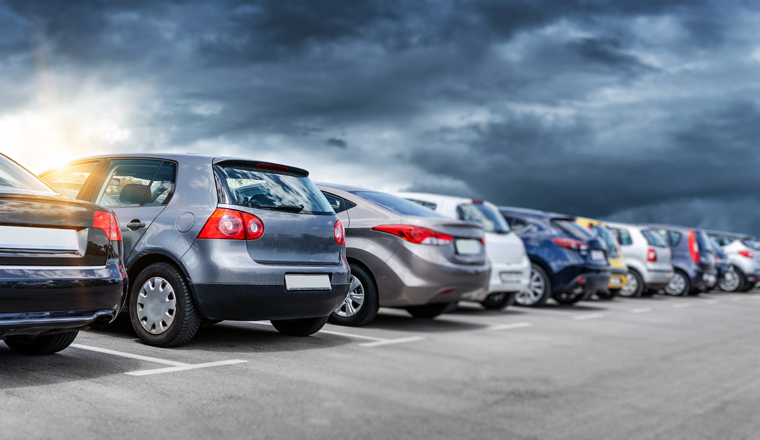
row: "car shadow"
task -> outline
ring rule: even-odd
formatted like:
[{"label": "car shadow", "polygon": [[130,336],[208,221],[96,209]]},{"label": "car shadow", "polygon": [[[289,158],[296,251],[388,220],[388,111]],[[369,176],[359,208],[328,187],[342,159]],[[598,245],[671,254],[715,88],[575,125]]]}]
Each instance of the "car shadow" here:
[{"label": "car shadow", "polygon": [[578,303],[571,305],[565,305],[556,303],[552,301],[553,302],[548,302],[541,308],[548,310],[565,312],[598,312],[607,311],[608,308],[597,305],[591,305],[586,301]]},{"label": "car shadow", "polygon": [[470,322],[464,322],[449,320],[445,319],[448,314],[441,315],[441,319],[432,318],[434,319],[415,318],[411,316],[406,316],[398,314],[384,313],[381,311],[372,322],[362,327],[362,328],[383,330],[390,331],[426,333],[427,332],[453,332],[481,330],[490,324],[485,323],[481,325]]}]

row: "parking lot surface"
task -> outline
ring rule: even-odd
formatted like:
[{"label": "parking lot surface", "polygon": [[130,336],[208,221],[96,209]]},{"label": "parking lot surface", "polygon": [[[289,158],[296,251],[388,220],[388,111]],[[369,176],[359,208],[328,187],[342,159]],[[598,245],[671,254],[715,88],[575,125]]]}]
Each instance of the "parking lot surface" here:
[{"label": "parking lot surface", "polygon": [[760,439],[760,291],[743,294],[708,293],[695,297],[663,297],[582,302],[572,308],[554,304],[538,309],[512,307],[498,313],[463,303],[457,310],[433,320],[414,319],[402,311],[383,309],[371,326],[352,328],[329,325],[311,338],[284,337],[265,322],[224,322],[201,330],[190,344],[174,349],[153,348],[140,343],[126,320],[121,319],[104,330],[81,332],[74,345],[57,355],[34,357],[16,355],[0,343],[0,439],[33,438],[162,438],[377,439],[424,438],[484,439]]}]

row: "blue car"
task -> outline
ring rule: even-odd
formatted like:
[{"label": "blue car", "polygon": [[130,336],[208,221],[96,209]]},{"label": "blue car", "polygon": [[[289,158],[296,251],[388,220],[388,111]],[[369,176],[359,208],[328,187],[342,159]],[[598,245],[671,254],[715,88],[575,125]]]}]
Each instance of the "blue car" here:
[{"label": "blue car", "polygon": [[665,240],[671,249],[671,262],[675,269],[674,276],[664,290],[668,295],[679,296],[685,296],[707,290],[716,284],[717,276],[715,254],[710,239],[704,231],[686,227],[667,225],[649,224],[645,225],[660,234]]},{"label": "blue car", "polygon": [[553,213],[509,207],[499,207],[500,211],[511,227],[523,240],[532,265],[529,286],[527,290],[517,295],[515,299],[517,304],[525,306],[543,306],[550,296],[562,304],[573,304],[598,292],[607,292],[611,269],[607,259],[605,244],[576,222],[575,218]]}]

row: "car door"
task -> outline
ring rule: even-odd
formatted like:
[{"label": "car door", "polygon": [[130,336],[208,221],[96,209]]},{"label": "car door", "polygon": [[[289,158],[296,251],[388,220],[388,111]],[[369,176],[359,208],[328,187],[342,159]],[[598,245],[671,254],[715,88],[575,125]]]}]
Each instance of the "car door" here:
[{"label": "car door", "polygon": [[122,233],[124,248],[124,255],[128,258],[153,221],[165,208],[173,193],[176,182],[176,163],[157,159],[112,159],[108,163],[97,184],[90,201],[112,209],[117,215]]}]

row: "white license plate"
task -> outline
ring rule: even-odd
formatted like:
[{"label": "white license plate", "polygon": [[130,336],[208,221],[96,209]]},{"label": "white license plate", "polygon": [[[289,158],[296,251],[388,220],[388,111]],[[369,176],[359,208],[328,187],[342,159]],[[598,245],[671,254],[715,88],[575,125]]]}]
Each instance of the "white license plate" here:
[{"label": "white license plate", "polygon": [[69,229],[61,229],[39,228],[7,226],[0,226],[0,249],[42,250],[65,251],[79,251],[79,244],[77,231]]},{"label": "white license plate", "polygon": [[325,274],[318,275],[285,275],[286,290],[332,290],[329,276]]},{"label": "white license plate", "polygon": [[481,252],[481,245],[480,241],[476,240],[462,239],[458,239],[454,241],[457,254],[469,255],[478,254]]},{"label": "white license plate", "polygon": [[612,277],[611,280],[611,284],[616,286],[622,283],[622,279],[618,277]]},{"label": "white license plate", "polygon": [[504,283],[517,283],[521,282],[521,275],[520,273],[510,272],[501,272],[500,275],[501,281]]},{"label": "white license plate", "polygon": [[594,260],[603,260],[605,259],[605,255],[603,251],[599,250],[592,250],[591,253],[591,259]]}]

